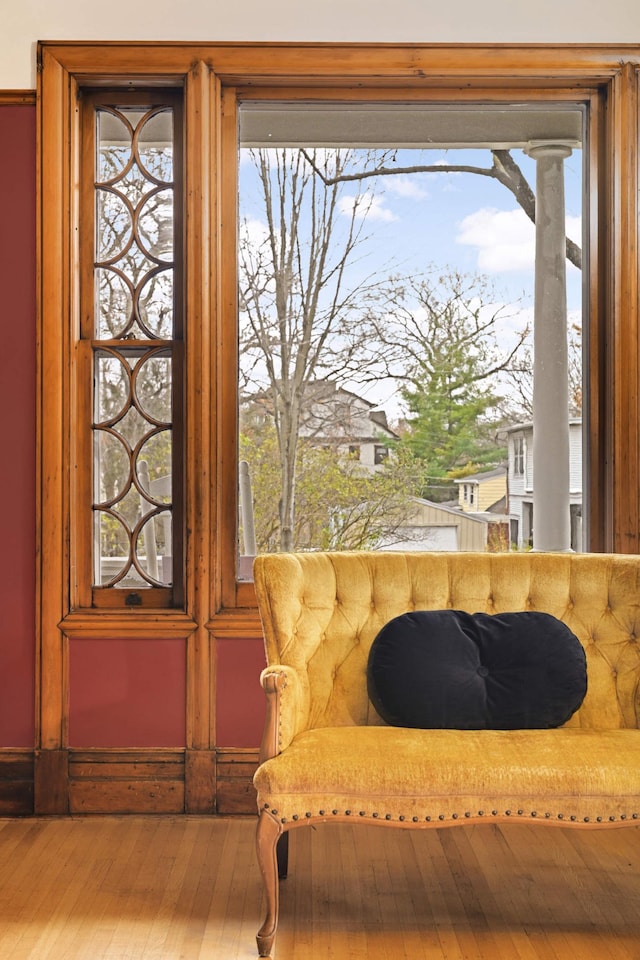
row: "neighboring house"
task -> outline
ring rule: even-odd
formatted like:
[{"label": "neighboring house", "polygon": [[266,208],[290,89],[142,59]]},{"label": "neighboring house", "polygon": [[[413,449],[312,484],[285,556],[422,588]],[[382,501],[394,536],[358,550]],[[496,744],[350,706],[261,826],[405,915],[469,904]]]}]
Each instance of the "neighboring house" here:
[{"label": "neighboring house", "polygon": [[[303,414],[299,435],[312,441],[319,446],[331,447],[338,455],[349,456],[372,472],[380,467],[388,455],[390,441],[398,439],[398,435],[389,427],[385,412],[377,408],[376,405],[330,381],[318,381],[306,385]],[[271,391],[266,391],[253,397],[250,402],[252,411],[261,410],[268,413],[272,411]]]},{"label": "neighboring house", "polygon": [[483,551],[490,548],[490,523],[486,517],[473,517],[466,514],[457,507],[437,503],[419,498],[414,498],[414,508],[406,524],[397,530],[392,542],[378,544],[377,549],[385,550],[446,551]]},{"label": "neighboring house", "polygon": [[507,471],[505,467],[499,467],[492,470],[470,475],[454,481],[458,488],[458,500],[460,508],[465,512],[475,513],[489,511],[497,505],[501,505],[503,511],[506,503],[507,485]]},{"label": "neighboring house", "polygon": [[[508,449],[508,496],[509,508],[512,519],[511,540],[520,548],[532,545],[534,519],[533,512],[533,492],[534,488],[533,465],[533,423],[527,422],[512,426],[506,430]],[[569,422],[571,546],[575,550],[582,550],[582,417],[572,417]]]},{"label": "neighboring house", "polygon": [[398,435],[389,427],[385,412],[376,408],[376,405],[330,381],[318,381],[307,386],[306,409],[300,432],[300,436],[311,438],[318,444],[332,447],[337,453],[350,456],[369,470],[375,470],[381,466],[388,454],[388,441],[397,439]]}]

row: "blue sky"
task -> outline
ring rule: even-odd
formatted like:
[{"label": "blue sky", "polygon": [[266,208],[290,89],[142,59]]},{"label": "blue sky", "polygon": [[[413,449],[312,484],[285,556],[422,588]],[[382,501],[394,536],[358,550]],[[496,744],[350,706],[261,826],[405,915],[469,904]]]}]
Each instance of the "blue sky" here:
[{"label": "blue sky", "polygon": [[[377,178],[374,184],[375,194],[367,212],[366,232],[370,237],[367,256],[356,269],[368,273],[375,269],[386,272],[419,273],[432,265],[485,275],[493,286],[496,305],[508,304],[503,332],[505,348],[512,342],[514,334],[533,321],[535,229],[510,192],[496,180],[472,174],[441,172]],[[581,246],[582,168],[582,151],[576,150],[565,162],[565,195],[568,235]],[[399,150],[395,161],[398,167],[419,163],[434,164],[471,164],[484,167],[491,166],[490,150],[439,150],[425,151]],[[567,261],[567,298],[570,323],[581,322],[582,274]],[[384,405],[393,413],[396,407],[392,385],[381,385],[380,389],[367,392],[368,398]],[[535,191],[535,162],[518,149],[511,152]],[[345,184],[342,202],[345,216],[350,215],[358,185]],[[265,229],[258,208],[249,202],[244,211],[255,217],[254,229]]]},{"label": "blue sky", "polygon": [[[377,196],[367,215],[367,222],[373,226],[382,249],[394,249],[397,262],[419,270],[426,263],[448,264],[464,271],[484,273],[494,279],[501,290],[516,300],[525,292],[532,298],[535,242],[534,227],[509,191],[496,180],[472,174],[443,172],[380,178]],[[567,229],[570,236],[580,244],[582,189],[582,151],[575,151],[565,163],[565,178]],[[425,163],[471,164],[483,167],[491,166],[489,150],[451,150],[443,151],[421,152]],[[569,309],[579,309],[581,301],[581,273],[569,264],[567,274]],[[535,162],[518,149],[511,152],[535,191]],[[399,167],[417,162],[409,151],[399,151],[396,162]]]}]

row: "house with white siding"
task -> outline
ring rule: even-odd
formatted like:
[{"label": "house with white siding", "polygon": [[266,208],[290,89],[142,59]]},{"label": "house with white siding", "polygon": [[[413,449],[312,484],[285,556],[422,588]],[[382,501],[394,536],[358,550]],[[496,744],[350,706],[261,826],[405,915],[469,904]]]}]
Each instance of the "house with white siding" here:
[{"label": "house with white siding", "polygon": [[[521,549],[532,545],[534,519],[533,512],[533,493],[534,487],[533,464],[533,425],[530,421],[509,427],[506,431],[508,450],[508,501],[511,518],[511,541]],[[577,416],[569,418],[570,472],[571,549],[578,551],[582,550],[582,417]]]}]

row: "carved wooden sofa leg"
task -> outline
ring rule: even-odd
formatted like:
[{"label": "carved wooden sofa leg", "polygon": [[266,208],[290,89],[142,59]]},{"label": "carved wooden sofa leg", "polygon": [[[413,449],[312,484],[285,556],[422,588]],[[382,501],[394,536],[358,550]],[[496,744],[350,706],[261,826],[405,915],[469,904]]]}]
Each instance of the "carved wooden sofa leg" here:
[{"label": "carved wooden sofa leg", "polygon": [[266,916],[256,938],[260,958],[270,958],[277,928],[279,907],[279,861],[278,852],[279,840],[283,841],[283,845],[286,851],[288,835],[283,832],[282,825],[268,812],[263,810],[260,815],[258,823],[256,840],[258,861],[263,880],[266,897]]}]

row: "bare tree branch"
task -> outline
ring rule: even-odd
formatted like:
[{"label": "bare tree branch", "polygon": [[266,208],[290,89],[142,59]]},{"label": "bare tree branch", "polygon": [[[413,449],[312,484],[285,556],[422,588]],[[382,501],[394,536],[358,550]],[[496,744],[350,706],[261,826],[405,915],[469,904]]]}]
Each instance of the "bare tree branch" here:
[{"label": "bare tree branch", "polygon": [[[387,176],[408,175],[422,173],[464,173],[482,176],[497,180],[505,186],[513,195],[521,208],[532,222],[536,222],[536,206],[535,195],[521,169],[513,158],[509,150],[491,149],[493,162],[491,167],[460,164],[440,164],[382,167],[356,173],[349,173],[334,177],[327,178],[306,151],[301,151],[315,172],[327,186],[340,182],[355,181],[369,179],[379,176]],[[578,270],[582,268],[582,250],[572,239],[566,238],[566,257]]]}]

